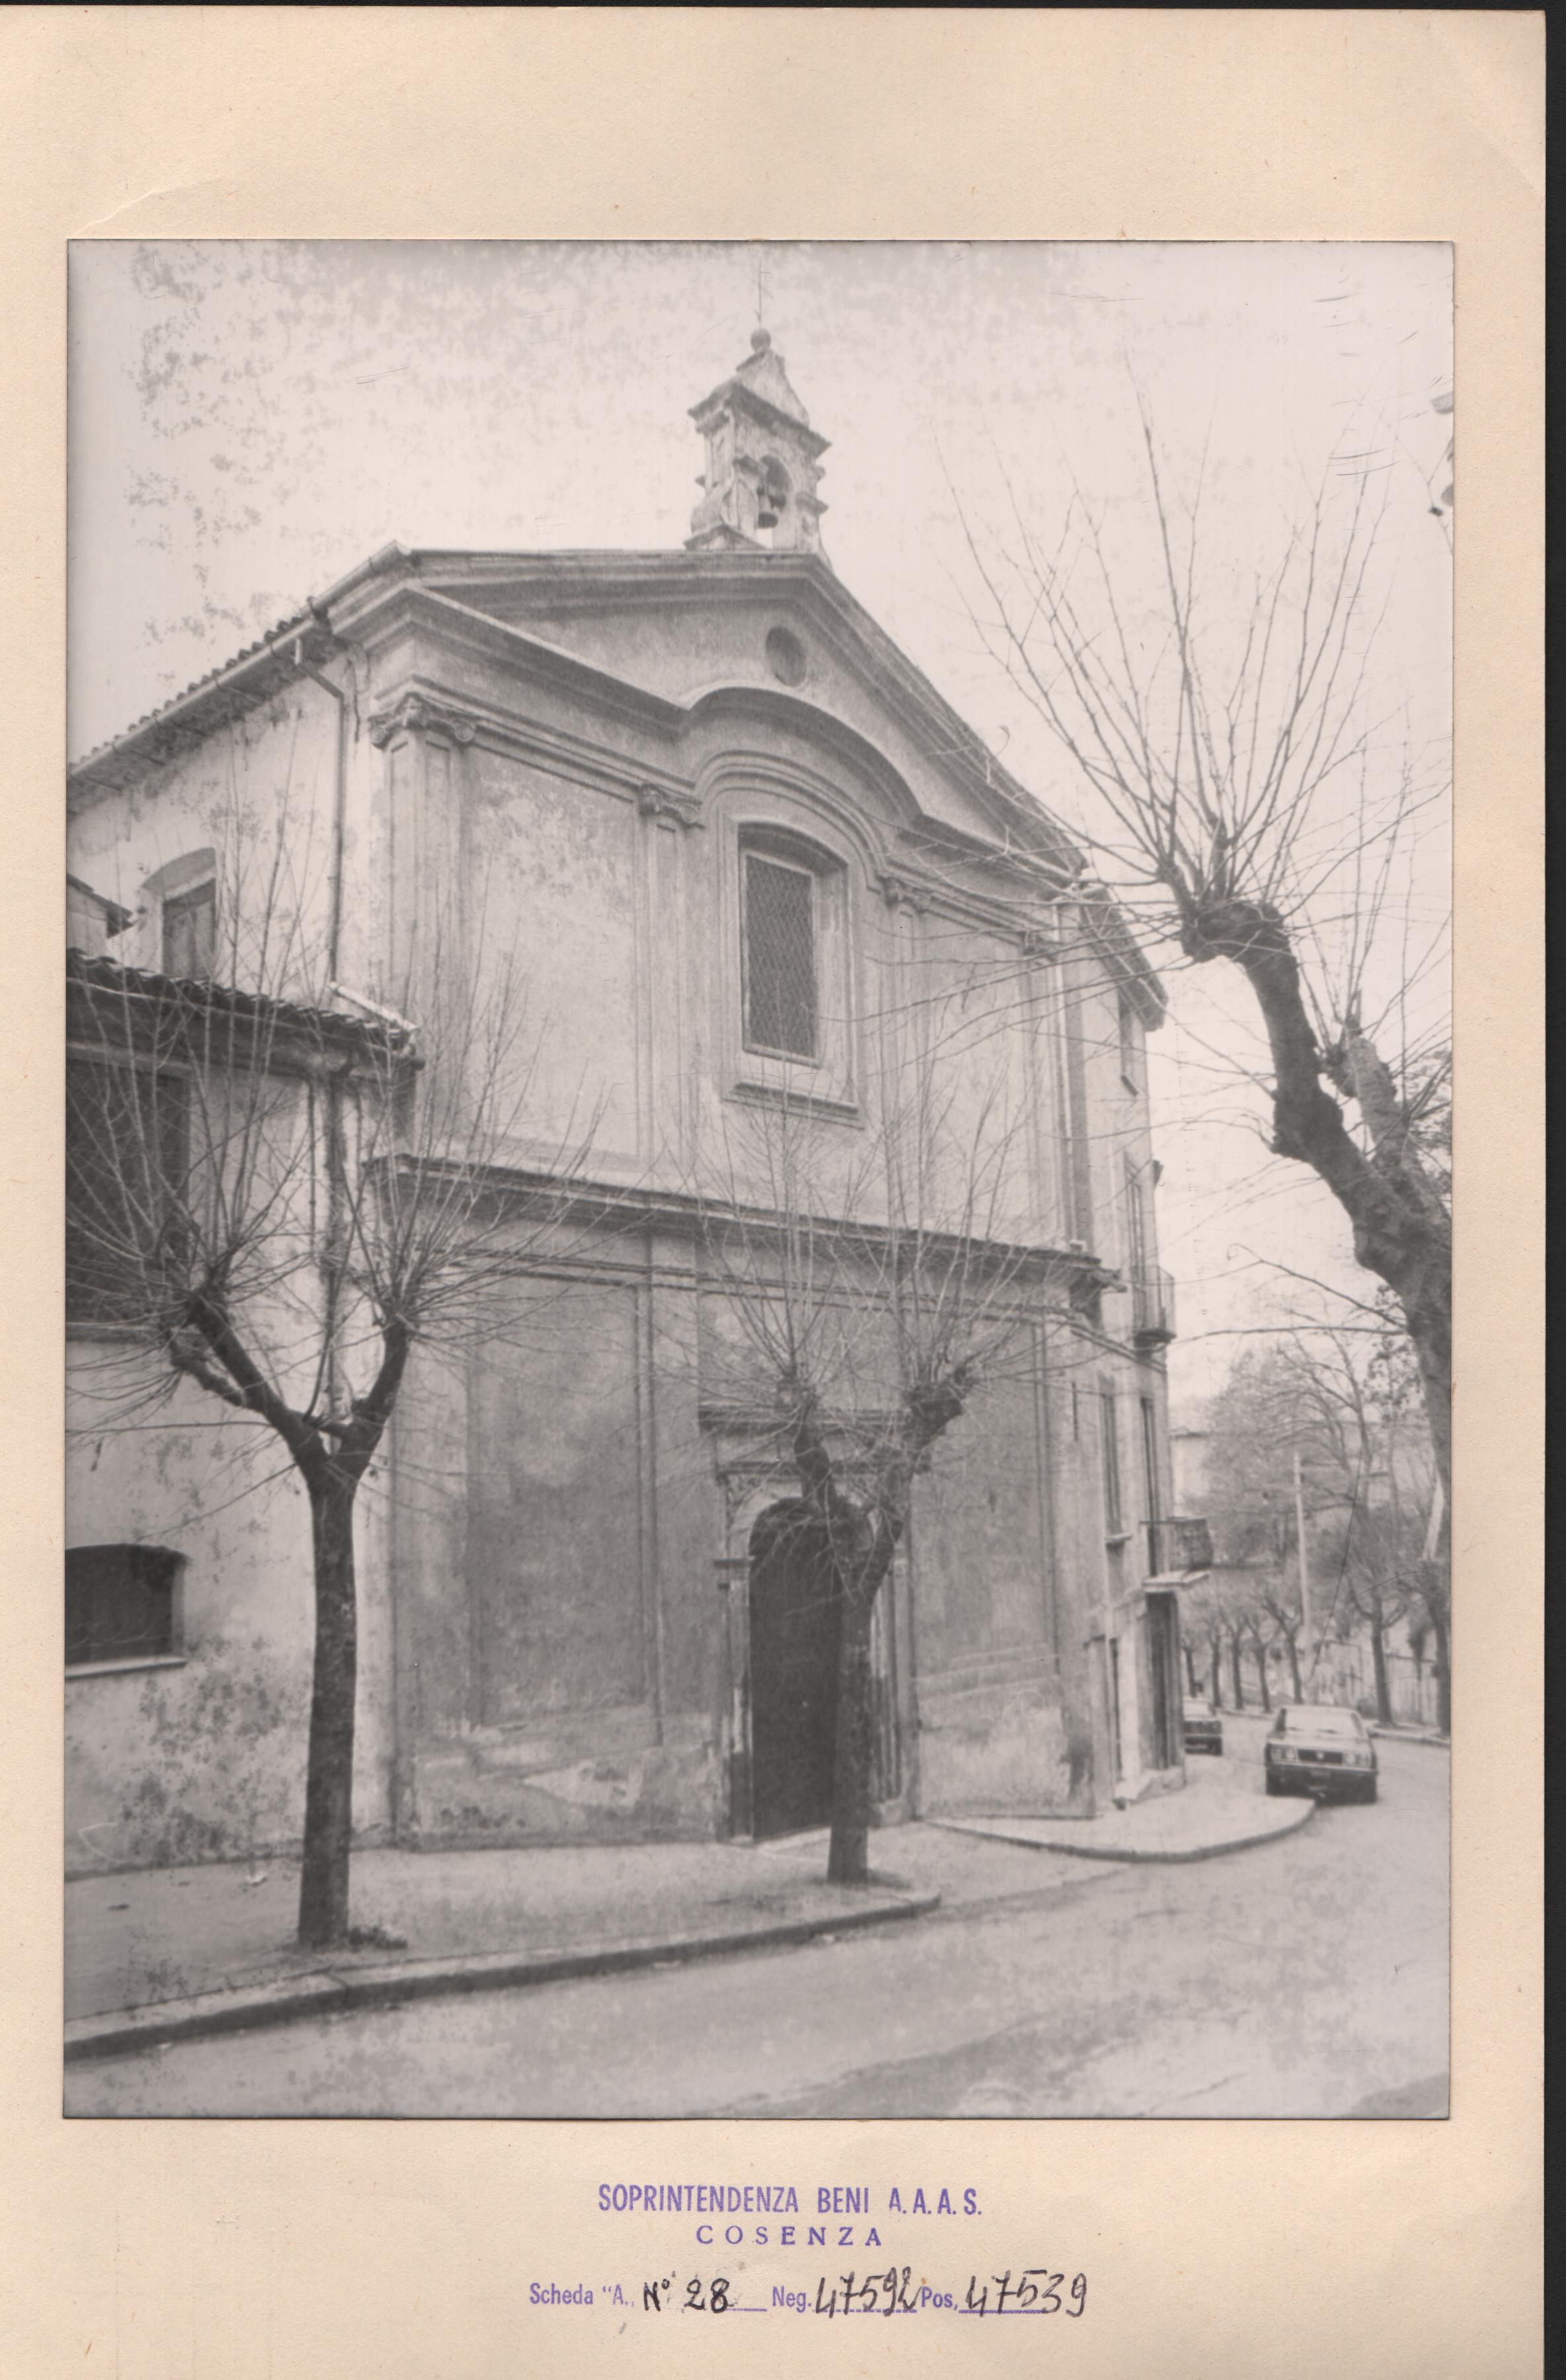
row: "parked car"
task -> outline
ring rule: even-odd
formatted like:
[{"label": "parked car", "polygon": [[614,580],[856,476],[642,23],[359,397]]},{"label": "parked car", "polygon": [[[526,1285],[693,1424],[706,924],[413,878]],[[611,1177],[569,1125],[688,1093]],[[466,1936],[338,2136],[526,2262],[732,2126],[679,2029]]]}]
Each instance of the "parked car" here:
[{"label": "parked car", "polygon": [[1270,1794],[1299,1792],[1374,1803],[1377,1795],[1377,1756],[1364,1722],[1355,1709],[1347,1706],[1300,1705],[1281,1708],[1265,1745],[1266,1791]]},{"label": "parked car", "polygon": [[1219,1755],[1223,1752],[1223,1731],[1221,1717],[1210,1702],[1199,1696],[1186,1696],[1183,1706],[1183,1732],[1184,1749],[1188,1754],[1200,1752]]}]

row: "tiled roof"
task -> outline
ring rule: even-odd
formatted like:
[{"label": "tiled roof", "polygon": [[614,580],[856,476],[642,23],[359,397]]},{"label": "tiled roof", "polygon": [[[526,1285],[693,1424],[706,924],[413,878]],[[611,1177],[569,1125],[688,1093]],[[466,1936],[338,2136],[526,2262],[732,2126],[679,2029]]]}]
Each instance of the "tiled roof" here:
[{"label": "tiled roof", "polygon": [[304,1037],[368,1048],[378,1047],[392,1054],[411,1050],[410,1030],[386,1020],[288,1002],[205,978],[178,978],[67,947],[66,969],[67,986],[150,1002],[175,1002],[277,1026]]},{"label": "tiled roof", "polygon": [[215,687],[220,681],[262,658],[285,635],[303,633],[315,625],[312,610],[308,604],[301,611],[282,619],[251,644],[245,647],[92,749],[68,764],[70,775],[90,771],[93,765],[148,729],[155,727],[204,691]]}]

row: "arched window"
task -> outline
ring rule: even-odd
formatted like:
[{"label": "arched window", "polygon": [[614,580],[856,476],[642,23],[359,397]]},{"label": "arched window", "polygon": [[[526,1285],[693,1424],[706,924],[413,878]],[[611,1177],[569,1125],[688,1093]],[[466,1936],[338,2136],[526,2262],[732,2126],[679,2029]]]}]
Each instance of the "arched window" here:
[{"label": "arched window", "polygon": [[819,835],[812,810],[780,783],[740,780],[716,814],[720,830],[712,845],[719,879],[714,885],[724,922],[722,962],[709,977],[716,1002],[714,1044],[727,1097],[805,1103],[823,1113],[858,1118],[859,1035],[853,889],[858,877],[850,848],[824,819]]},{"label": "arched window", "polygon": [[846,867],[835,854],[785,828],[753,824],[740,827],[738,848],[740,1040],[744,1059],[760,1063],[763,1080],[830,1099],[844,1097],[849,1071],[850,981]]},{"label": "arched window", "polygon": [[817,868],[808,860],[777,843],[748,838],[741,845],[741,920],[744,1048],[752,1052],[814,1062],[819,1055],[820,996],[818,976]]},{"label": "arched window", "polygon": [[757,529],[759,535],[764,535],[777,542],[776,534],[785,524],[792,491],[788,472],[776,455],[767,455],[761,468],[758,489]]}]

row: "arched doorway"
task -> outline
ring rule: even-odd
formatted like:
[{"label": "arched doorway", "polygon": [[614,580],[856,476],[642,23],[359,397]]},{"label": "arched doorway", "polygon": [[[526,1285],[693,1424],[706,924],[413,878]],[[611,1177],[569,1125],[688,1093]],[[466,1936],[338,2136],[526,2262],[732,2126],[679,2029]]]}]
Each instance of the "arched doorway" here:
[{"label": "arched doorway", "polygon": [[800,1500],[786,1500],[765,1512],[754,1524],[750,1539],[750,1626],[752,1829],[758,1839],[826,1825],[831,1812],[840,1614],[837,1587],[824,1526]]}]

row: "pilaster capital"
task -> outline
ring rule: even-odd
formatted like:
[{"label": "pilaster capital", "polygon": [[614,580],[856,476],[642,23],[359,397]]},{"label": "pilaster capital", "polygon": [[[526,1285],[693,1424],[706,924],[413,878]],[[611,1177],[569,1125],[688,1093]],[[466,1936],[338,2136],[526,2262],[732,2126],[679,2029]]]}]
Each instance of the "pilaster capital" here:
[{"label": "pilaster capital", "polygon": [[370,740],[377,748],[385,747],[396,735],[407,733],[433,734],[462,747],[472,743],[477,732],[477,722],[466,713],[435,701],[422,694],[410,692],[387,710],[373,715],[369,722]]},{"label": "pilaster capital", "polygon": [[640,814],[658,824],[672,828],[690,829],[704,825],[700,798],[694,794],[679,788],[644,784],[638,789],[637,801]]}]

